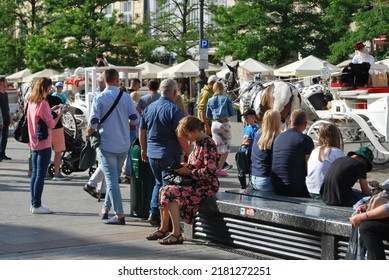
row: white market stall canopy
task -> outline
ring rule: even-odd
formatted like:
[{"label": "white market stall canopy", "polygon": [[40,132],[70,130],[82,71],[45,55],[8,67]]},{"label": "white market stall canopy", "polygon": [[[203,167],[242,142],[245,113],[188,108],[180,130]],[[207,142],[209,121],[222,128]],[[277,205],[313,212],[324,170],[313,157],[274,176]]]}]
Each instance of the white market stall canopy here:
[{"label": "white market stall canopy", "polygon": [[50,78],[58,74],[59,74],[59,72],[55,70],[51,69],[44,69],[44,70],[37,72],[33,74],[27,76],[23,78],[23,82],[29,82],[37,80],[37,79],[45,77]]},{"label": "white market stall canopy", "polygon": [[348,60],[345,60],[342,62],[336,65],[337,67],[341,68],[345,67],[350,64],[352,60],[350,59],[346,59]]},{"label": "white market stall canopy", "polygon": [[389,66],[389,57],[388,59],[380,60],[382,61],[377,61],[376,64],[383,64]]},{"label": "white market stall canopy", "polygon": [[[311,55],[302,59],[282,67],[278,69],[274,70],[274,75],[282,77],[294,76],[299,77],[308,76],[321,75],[321,70],[323,67],[323,60]],[[334,65],[327,63],[328,68],[330,72],[340,71],[340,68]]]},{"label": "white market stall canopy", "polygon": [[239,66],[252,73],[259,73],[262,75],[272,75],[274,70],[275,69],[265,64],[251,58],[249,58],[239,64]]},{"label": "white market stall canopy", "polygon": [[7,81],[12,82],[21,82],[25,76],[31,75],[31,71],[27,68],[13,74],[6,77]]},{"label": "white market stall canopy", "polygon": [[[162,71],[157,74],[157,78],[176,78],[197,77],[199,74],[199,66],[198,61],[194,61],[189,59],[188,60],[166,69]],[[220,70],[220,67],[217,66],[213,64],[209,63],[209,68],[204,70],[206,71],[204,72],[216,72]]]},{"label": "white market stall canopy", "polygon": [[135,67],[143,68],[142,73],[141,71],[142,78],[150,79],[155,78],[157,78],[157,73],[158,73],[166,69],[166,68],[160,66],[149,62],[145,62],[143,63],[138,65]]}]

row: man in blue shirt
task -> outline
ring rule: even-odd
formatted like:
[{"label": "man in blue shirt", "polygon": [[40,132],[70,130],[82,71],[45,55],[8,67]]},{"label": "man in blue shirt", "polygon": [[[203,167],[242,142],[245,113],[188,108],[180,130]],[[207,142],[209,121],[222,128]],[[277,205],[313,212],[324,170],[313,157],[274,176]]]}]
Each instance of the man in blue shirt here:
[{"label": "man in blue shirt", "polygon": [[307,124],[307,116],[305,111],[299,109],[292,112],[290,122],[290,128],[276,137],[273,145],[272,162],[272,167],[271,180],[276,193],[280,195],[299,197],[310,197],[306,186],[305,179],[307,172],[307,162],[314,147],[312,139],[308,136],[302,133],[305,129]]},{"label": "man in blue shirt", "polygon": [[[105,199],[101,215],[105,224],[115,224],[124,225],[125,221],[121,194],[119,186],[119,176],[130,146],[130,135],[129,122],[136,125],[139,121],[139,115],[133,102],[129,94],[123,93],[118,103],[111,113],[106,119],[103,124],[99,124],[100,121],[111,108],[119,94],[120,90],[118,89],[119,81],[119,75],[117,71],[111,68],[104,72],[104,77],[106,88],[98,95],[93,99],[90,117],[86,134],[90,136],[95,130],[99,130],[100,136],[100,161],[105,176],[107,188]],[[108,213],[112,206],[116,215],[108,220]]]},{"label": "man in blue shirt", "polygon": [[166,79],[161,82],[160,87],[161,97],[156,101],[146,107],[142,114],[139,132],[139,137],[141,148],[141,154],[142,160],[149,163],[155,178],[155,183],[150,204],[150,215],[148,220],[152,225],[159,226],[160,222],[159,203],[159,190],[164,183],[163,178],[167,172],[167,168],[174,162],[180,163],[184,149],[185,155],[189,154],[188,141],[184,138],[178,138],[176,134],[176,129],[180,120],[183,118],[183,111],[174,103],[177,93],[177,83],[172,79]]}]

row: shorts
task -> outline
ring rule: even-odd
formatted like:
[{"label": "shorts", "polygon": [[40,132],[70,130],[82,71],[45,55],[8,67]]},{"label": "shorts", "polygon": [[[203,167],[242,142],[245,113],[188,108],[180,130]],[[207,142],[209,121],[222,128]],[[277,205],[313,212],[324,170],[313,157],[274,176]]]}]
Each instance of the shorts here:
[{"label": "shorts", "polygon": [[217,152],[220,154],[228,153],[230,152],[231,140],[232,136],[230,123],[227,118],[227,122],[221,122],[218,120],[214,120],[211,127],[212,137],[217,147]]},{"label": "shorts", "polygon": [[61,152],[65,151],[66,148],[65,143],[64,129],[63,127],[61,128],[53,129],[52,132],[52,147],[55,153],[56,152]]}]

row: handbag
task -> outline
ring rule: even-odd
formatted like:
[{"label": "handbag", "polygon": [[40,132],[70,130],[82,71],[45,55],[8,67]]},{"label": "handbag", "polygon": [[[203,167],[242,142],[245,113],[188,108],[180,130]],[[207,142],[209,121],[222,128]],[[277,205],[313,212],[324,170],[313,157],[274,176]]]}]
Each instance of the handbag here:
[{"label": "handbag", "polygon": [[80,154],[79,167],[79,169],[84,170],[85,170],[93,166],[96,162],[96,152],[95,148],[92,147],[90,139],[88,139]]},{"label": "handbag", "polygon": [[[100,121],[99,124],[99,128],[103,123],[108,117],[112,112],[118,103],[123,94],[123,91],[120,91],[118,96],[115,100],[113,104],[106,114],[103,117]],[[91,147],[95,148],[95,149],[99,147],[100,143],[100,136],[98,130],[96,130],[90,135]]]},{"label": "handbag", "polygon": [[21,114],[20,118],[16,125],[14,132],[14,137],[16,141],[23,143],[29,143],[28,125],[27,118],[26,116],[28,107],[28,102],[26,106],[26,107]]},{"label": "handbag", "polygon": [[37,131],[37,138],[39,141],[46,140],[48,137],[48,129],[46,124],[41,118],[38,122]]},{"label": "handbag", "polygon": [[246,150],[244,150],[240,149],[235,155],[235,160],[237,167],[238,171],[238,175],[241,176],[252,173],[251,172],[251,148],[246,148]]}]

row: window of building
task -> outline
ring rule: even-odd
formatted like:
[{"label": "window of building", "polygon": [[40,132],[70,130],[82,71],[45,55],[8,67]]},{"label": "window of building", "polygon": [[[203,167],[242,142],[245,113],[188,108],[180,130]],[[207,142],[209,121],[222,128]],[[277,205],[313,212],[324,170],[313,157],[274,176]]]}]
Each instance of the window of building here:
[{"label": "window of building", "polygon": [[121,3],[122,23],[123,22],[128,23],[132,22],[132,14],[133,6],[132,8],[133,1],[125,1]]},{"label": "window of building", "polygon": [[106,8],[103,9],[103,14],[106,15],[104,16],[108,18],[112,17],[113,9],[113,4],[108,5]]}]

